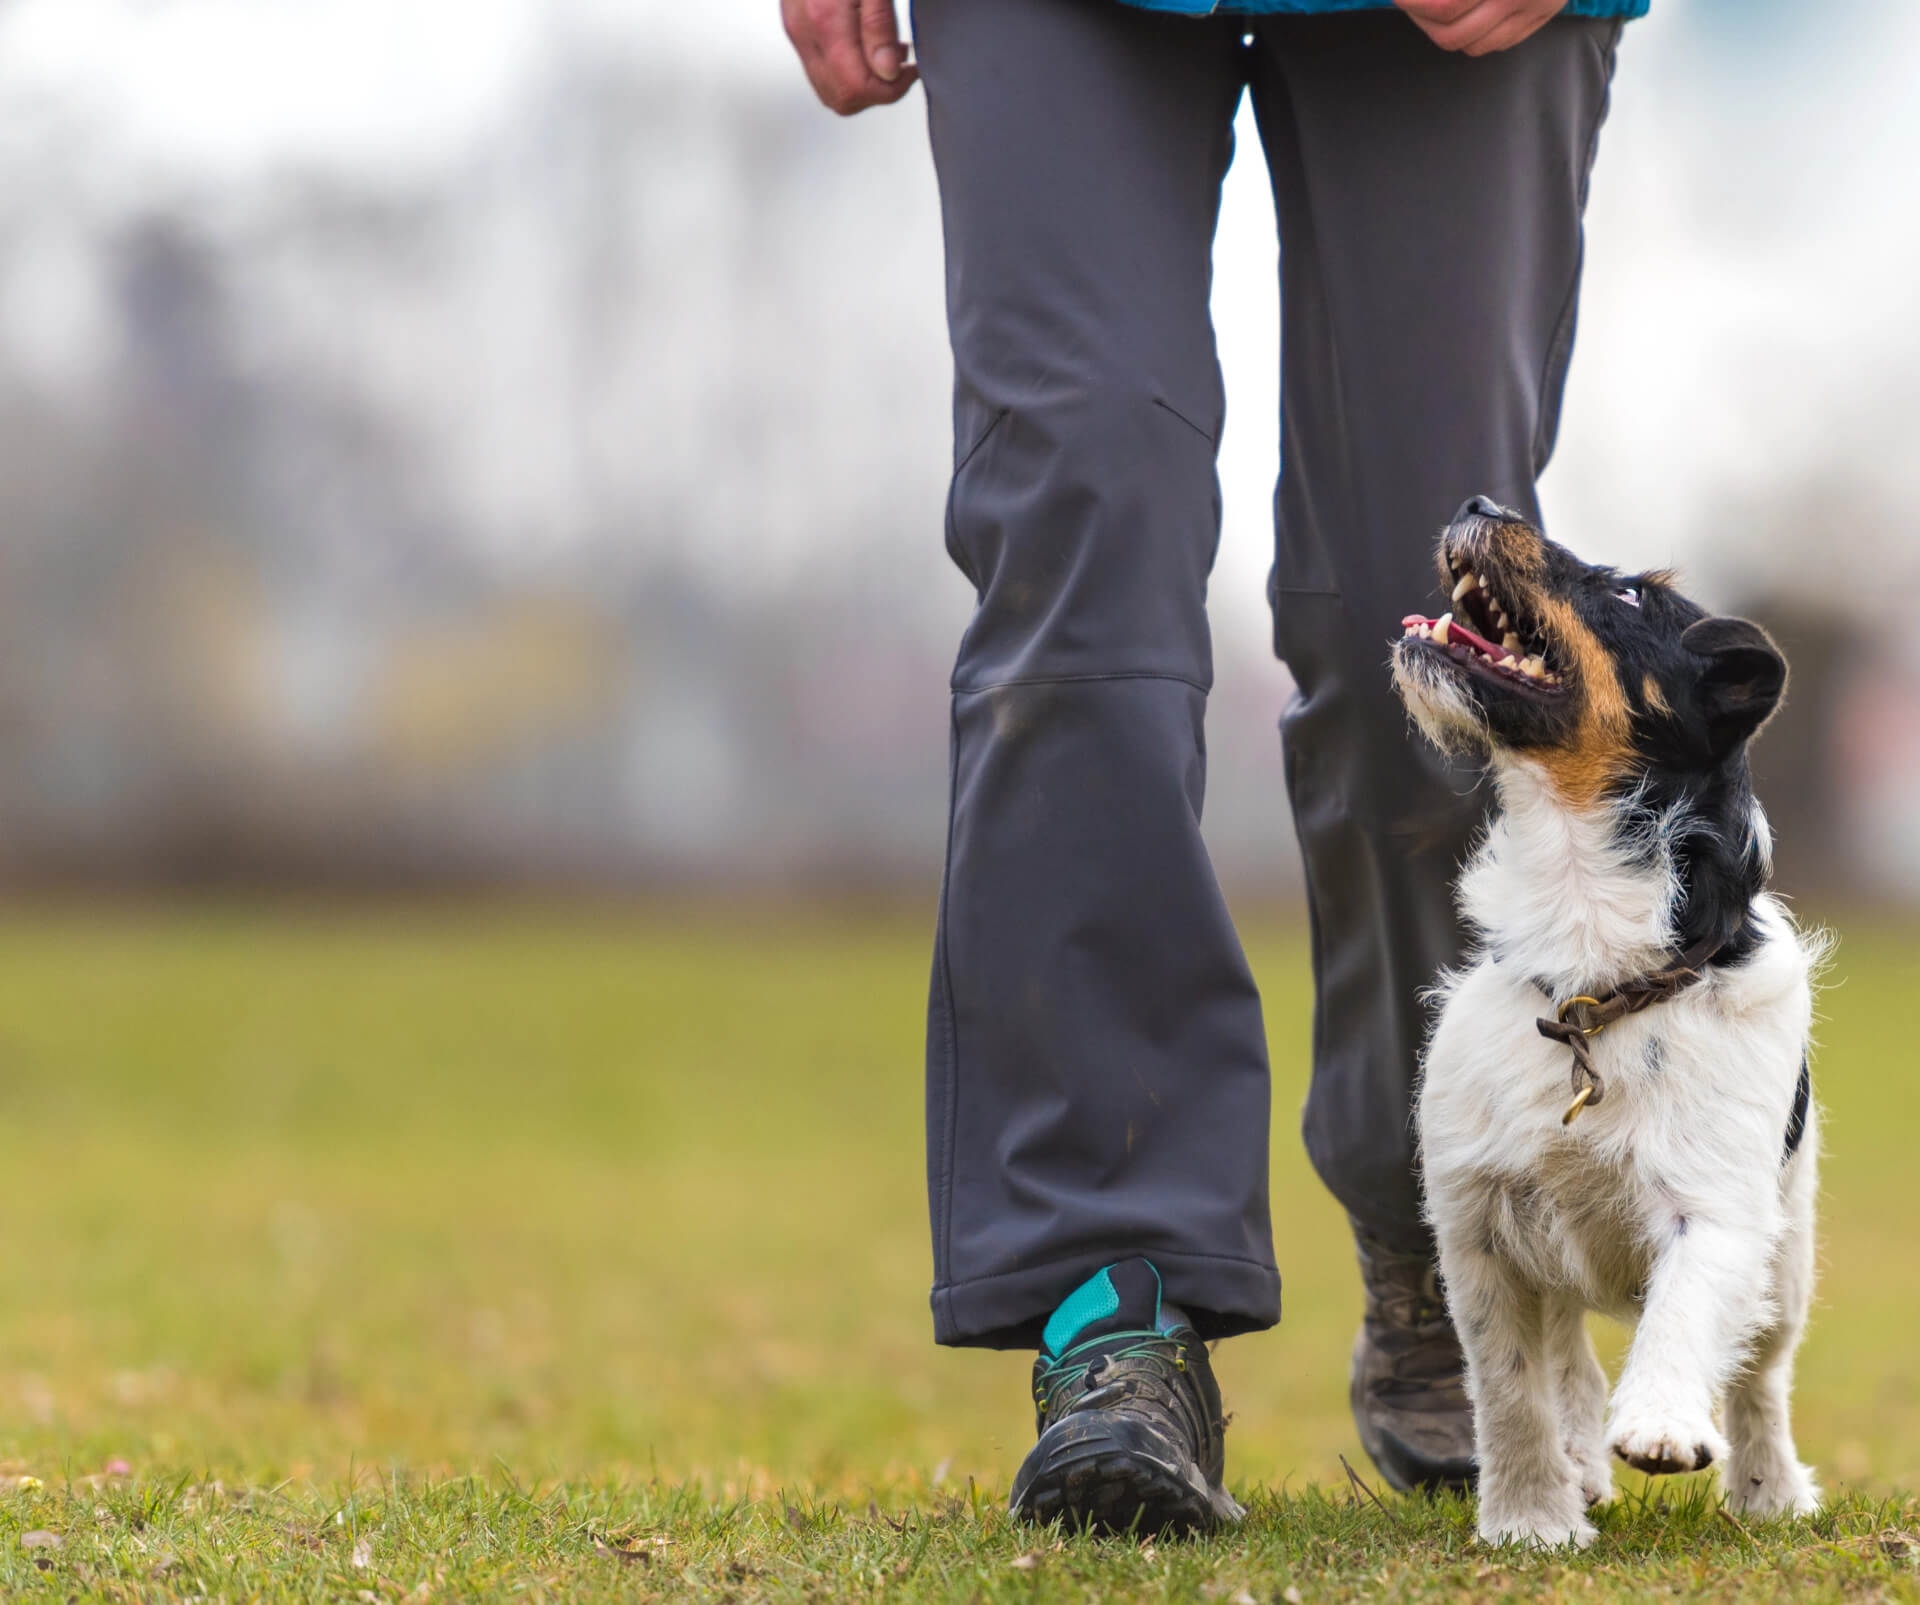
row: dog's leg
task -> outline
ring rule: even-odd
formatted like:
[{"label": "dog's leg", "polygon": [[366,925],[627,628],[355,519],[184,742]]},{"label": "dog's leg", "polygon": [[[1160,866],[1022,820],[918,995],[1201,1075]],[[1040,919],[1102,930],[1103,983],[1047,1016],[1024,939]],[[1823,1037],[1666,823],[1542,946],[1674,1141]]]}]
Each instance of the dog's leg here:
[{"label": "dog's leg", "polygon": [[1724,1475],[1727,1495],[1735,1509],[1760,1516],[1805,1515],[1817,1509],[1820,1496],[1809,1468],[1799,1462],[1790,1424],[1789,1405],[1794,1354],[1803,1330],[1813,1287],[1814,1253],[1812,1164],[1810,1154],[1803,1159],[1804,1174],[1794,1177],[1793,1220],[1776,1256],[1773,1280],[1774,1318],[1757,1339],[1747,1369],[1735,1380],[1728,1394],[1727,1425],[1732,1447]]},{"label": "dog's leg", "polygon": [[1607,1434],[1614,1454],[1648,1473],[1689,1472],[1725,1459],[1729,1448],[1715,1420],[1715,1403],[1742,1361],[1760,1308],[1754,1291],[1766,1285],[1771,1246],[1762,1230],[1696,1218],[1677,1218],[1652,1269],[1641,1317],[1612,1405]]},{"label": "dog's leg", "polygon": [[1609,1499],[1613,1493],[1612,1472],[1605,1433],[1608,1383],[1585,1326],[1583,1305],[1577,1300],[1562,1296],[1549,1299],[1545,1313],[1545,1330],[1548,1358],[1555,1381],[1564,1445],[1579,1476],[1583,1497],[1590,1508]]},{"label": "dog's leg", "polygon": [[1586,1518],[1580,1475],[1565,1451],[1545,1328],[1545,1304],[1539,1292],[1525,1286],[1507,1265],[1466,1240],[1468,1233],[1443,1228],[1439,1234],[1442,1270],[1467,1363],[1467,1385],[1474,1407],[1479,1503],[1479,1536],[1488,1543],[1519,1543],[1538,1548],[1591,1543],[1596,1531]]}]

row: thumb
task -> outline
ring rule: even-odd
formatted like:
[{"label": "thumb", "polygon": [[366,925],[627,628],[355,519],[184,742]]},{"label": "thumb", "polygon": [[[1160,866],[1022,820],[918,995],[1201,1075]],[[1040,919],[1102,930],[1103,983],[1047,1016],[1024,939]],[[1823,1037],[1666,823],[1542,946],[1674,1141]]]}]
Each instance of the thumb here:
[{"label": "thumb", "polygon": [[893,0],[859,0],[860,29],[863,53],[875,77],[893,83],[898,77],[904,61]]}]

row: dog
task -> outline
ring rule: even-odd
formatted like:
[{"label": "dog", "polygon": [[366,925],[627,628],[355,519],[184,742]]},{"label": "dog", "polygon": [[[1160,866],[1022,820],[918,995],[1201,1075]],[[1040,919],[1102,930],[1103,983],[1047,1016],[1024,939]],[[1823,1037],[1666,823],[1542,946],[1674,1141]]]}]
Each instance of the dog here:
[{"label": "dog", "polygon": [[[1612,1495],[1611,1456],[1652,1474],[1720,1466],[1732,1508],[1763,1517],[1811,1513],[1821,1496],[1795,1448],[1789,1418],[1792,1363],[1812,1297],[1818,1121],[1807,1072],[1813,984],[1824,951],[1769,893],[1771,832],[1751,789],[1747,747],[1785,692],[1787,663],[1759,625],[1705,613],[1664,572],[1628,575],[1584,562],[1515,513],[1476,496],[1441,535],[1437,562],[1454,610],[1438,619],[1409,616],[1391,655],[1395,688],[1421,732],[1444,752],[1484,763],[1498,804],[1457,885],[1476,944],[1464,970],[1441,977],[1416,1102],[1425,1199],[1474,1408],[1480,1538],[1494,1544],[1586,1546],[1596,1534],[1588,1511]],[[1612,1402],[1583,1321],[1590,1308],[1637,1323]]]}]

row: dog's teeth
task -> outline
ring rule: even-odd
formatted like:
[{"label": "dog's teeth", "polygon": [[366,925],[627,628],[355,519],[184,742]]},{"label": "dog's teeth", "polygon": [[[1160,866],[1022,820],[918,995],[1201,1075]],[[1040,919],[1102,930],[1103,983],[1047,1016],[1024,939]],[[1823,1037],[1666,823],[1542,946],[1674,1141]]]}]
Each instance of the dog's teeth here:
[{"label": "dog's teeth", "polygon": [[1519,668],[1522,673],[1532,678],[1541,679],[1547,677],[1543,659],[1531,655],[1520,661]]},{"label": "dog's teeth", "polygon": [[1523,643],[1515,633],[1508,631],[1503,637],[1501,644],[1508,653],[1520,653],[1524,651]]},{"label": "dog's teeth", "polygon": [[1452,613],[1448,612],[1435,622],[1432,628],[1431,637],[1436,643],[1443,645],[1448,644],[1452,620]]},{"label": "dog's teeth", "polygon": [[1503,669],[1513,669],[1517,667],[1516,659],[1510,652],[1499,660],[1496,666]]},{"label": "dog's teeth", "polygon": [[1473,572],[1469,571],[1460,578],[1452,590],[1451,600],[1457,603],[1467,594],[1477,587],[1477,578]]}]

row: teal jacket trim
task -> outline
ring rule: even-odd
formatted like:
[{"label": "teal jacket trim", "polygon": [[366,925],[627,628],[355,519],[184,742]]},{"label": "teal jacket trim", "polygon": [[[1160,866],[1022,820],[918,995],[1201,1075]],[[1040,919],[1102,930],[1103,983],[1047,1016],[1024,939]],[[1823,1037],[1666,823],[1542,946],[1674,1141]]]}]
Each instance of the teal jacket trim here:
[{"label": "teal jacket trim", "polygon": [[[1392,9],[1392,0],[1124,0],[1138,8],[1196,16],[1219,14],[1252,15],[1287,14],[1319,14],[1374,9]],[[1651,0],[1570,0],[1563,14],[1576,16],[1630,19],[1646,15]]]}]

